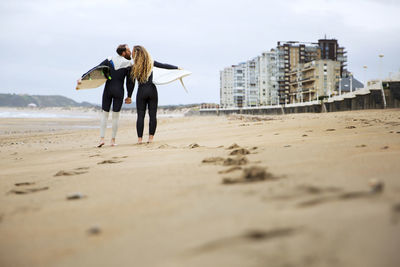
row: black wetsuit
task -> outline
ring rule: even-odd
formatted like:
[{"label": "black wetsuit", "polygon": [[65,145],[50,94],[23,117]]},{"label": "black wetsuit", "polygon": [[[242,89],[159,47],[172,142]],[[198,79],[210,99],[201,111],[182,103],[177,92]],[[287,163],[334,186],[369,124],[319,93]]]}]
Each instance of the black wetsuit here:
[{"label": "black wetsuit", "polygon": [[[136,125],[138,138],[142,138],[143,134],[144,124],[144,119],[147,106],[149,113],[150,120],[149,123],[149,134],[154,135],[156,130],[157,122],[156,116],[158,103],[158,96],[157,89],[153,82],[153,74],[152,72],[147,82],[143,83],[139,83],[138,90],[136,98],[137,116],[137,121]],[[160,63],[154,60],[154,66],[159,68],[170,69],[178,69],[178,67],[172,65]],[[128,91],[128,97],[131,97],[132,93]]]},{"label": "black wetsuit", "polygon": [[[124,81],[126,77],[126,87],[128,94],[133,92],[134,84],[130,76],[131,67],[126,67],[115,69],[114,65],[112,60],[106,59],[97,66],[103,65],[110,67],[110,73],[111,79],[106,81],[103,93],[102,102],[102,109],[107,112],[109,112],[111,107],[111,103],[113,103],[113,112],[119,112],[122,106],[124,97]],[[85,73],[82,77],[87,74]],[[88,74],[91,70],[87,72]]]}]

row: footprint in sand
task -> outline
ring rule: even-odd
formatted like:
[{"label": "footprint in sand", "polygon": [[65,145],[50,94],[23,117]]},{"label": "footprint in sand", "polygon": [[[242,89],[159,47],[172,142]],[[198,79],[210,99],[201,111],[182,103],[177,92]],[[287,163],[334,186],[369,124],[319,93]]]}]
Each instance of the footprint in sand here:
[{"label": "footprint in sand", "polygon": [[57,172],[54,176],[54,177],[61,176],[70,176],[83,174],[89,172],[87,171],[78,171],[80,170],[72,171],[67,171],[61,170]]},{"label": "footprint in sand", "polygon": [[211,157],[207,158],[204,158],[202,161],[202,163],[208,163],[217,164],[221,164],[223,163],[225,159],[221,157]]},{"label": "footprint in sand", "polygon": [[246,183],[255,182],[267,180],[275,180],[280,178],[266,171],[266,168],[258,166],[251,166],[253,167],[245,168],[243,171],[241,176],[236,178],[224,178],[222,181],[223,184],[227,184]]},{"label": "footprint in sand", "polygon": [[240,146],[235,143],[233,144],[227,148],[228,150],[242,148]]},{"label": "footprint in sand", "polygon": [[220,174],[224,174],[229,173],[239,170],[240,170],[243,168],[238,166],[234,166],[229,168],[228,169],[217,172]]},{"label": "footprint in sand", "polygon": [[102,231],[100,227],[98,226],[94,226],[90,227],[87,231],[87,234],[91,236],[93,236],[101,234]]},{"label": "footprint in sand", "polygon": [[110,159],[112,160],[106,160],[96,163],[100,165],[101,164],[111,164],[120,163],[123,161],[116,160]]},{"label": "footprint in sand", "polygon": [[383,182],[376,180],[372,180],[369,185],[371,190],[367,191],[353,191],[336,194],[337,195],[324,196],[301,202],[297,204],[297,206],[302,208],[307,207],[309,207],[329,202],[348,200],[364,198],[368,198],[375,197],[382,193],[383,191],[384,186]]},{"label": "footprint in sand", "polygon": [[348,126],[344,128],[348,129],[355,129],[357,127],[353,126]]},{"label": "footprint in sand", "polygon": [[93,155],[88,156],[90,157],[98,157],[102,155],[99,154],[95,154]]},{"label": "footprint in sand", "polygon": [[211,157],[203,159],[202,162],[208,164],[208,163],[215,164],[221,164],[225,166],[240,165],[244,165],[248,163],[248,159],[246,157],[242,156],[239,156],[235,158],[225,158],[227,159],[220,157]]},{"label": "footprint in sand", "polygon": [[163,144],[159,146],[158,149],[164,149],[173,148],[177,148],[175,146],[171,146],[167,144]]},{"label": "footprint in sand", "polygon": [[244,148],[238,148],[240,149],[236,149],[231,152],[230,155],[245,155],[250,154],[250,151]]},{"label": "footprint in sand", "polygon": [[361,145],[354,146],[357,148],[362,148],[367,146],[365,144],[361,144]]},{"label": "footprint in sand", "polygon": [[336,129],[326,129],[326,131],[336,131]]},{"label": "footprint in sand", "polygon": [[306,193],[313,194],[331,193],[335,193],[343,191],[342,190],[342,189],[338,187],[319,187],[311,185],[301,185],[297,187],[298,189],[299,190]]},{"label": "footprint in sand", "polygon": [[244,156],[238,156],[235,158],[227,158],[223,161],[223,165],[225,166],[240,165],[246,165],[248,163],[248,159]]},{"label": "footprint in sand", "polygon": [[191,150],[192,149],[200,147],[197,143],[193,143],[188,146]]},{"label": "footprint in sand", "polygon": [[[338,187],[329,186],[325,187],[321,187],[312,185],[301,185],[296,187],[294,191],[285,193],[284,194],[272,195],[268,194],[268,195],[263,197],[263,200],[268,200],[266,201],[275,200],[286,200],[302,198],[309,195],[318,196],[320,197],[317,198],[312,199],[319,201],[317,200],[323,199],[323,201],[328,196],[332,196],[332,194],[335,194],[343,192],[343,189]],[[320,196],[323,195],[322,199]]]},{"label": "footprint in sand", "polygon": [[42,187],[38,188],[34,188],[18,189],[14,189],[10,191],[9,192],[9,193],[16,194],[28,194],[37,192],[42,191],[48,190],[50,188],[48,187]]},{"label": "footprint in sand", "polygon": [[299,232],[299,228],[288,227],[284,228],[277,228],[269,230],[251,230],[239,235],[235,236],[227,237],[212,241],[205,244],[197,248],[192,252],[196,253],[203,253],[232,246],[240,245],[244,242],[256,242],[267,241],[280,238],[288,237]]},{"label": "footprint in sand", "polygon": [[87,197],[87,196],[83,194],[78,192],[79,193],[73,193],[66,196],[66,199],[69,200],[77,200],[82,199]]},{"label": "footprint in sand", "polygon": [[26,186],[33,185],[36,183],[32,182],[21,182],[19,183],[15,183],[15,186]]},{"label": "footprint in sand", "polygon": [[268,231],[258,230],[254,230],[250,231],[247,233],[245,233],[242,237],[249,240],[259,241],[260,240],[265,240],[289,236],[295,233],[298,229],[292,228],[276,228],[278,229],[273,229]]},{"label": "footprint in sand", "polygon": [[396,224],[397,224],[400,218],[400,203],[397,203],[392,206],[392,222]]}]

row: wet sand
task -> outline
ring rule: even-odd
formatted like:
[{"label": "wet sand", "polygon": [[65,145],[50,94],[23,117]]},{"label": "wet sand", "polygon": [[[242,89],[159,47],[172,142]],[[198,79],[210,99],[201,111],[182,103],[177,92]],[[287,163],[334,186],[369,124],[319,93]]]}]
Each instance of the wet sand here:
[{"label": "wet sand", "polygon": [[136,145],[135,119],[128,116],[122,117],[117,139],[118,146],[97,148],[98,130],[78,126],[97,126],[97,119],[0,119],[0,266],[352,266],[400,266],[400,227],[400,109],[318,114],[295,114],[279,116],[248,116],[160,118],[154,144]]}]

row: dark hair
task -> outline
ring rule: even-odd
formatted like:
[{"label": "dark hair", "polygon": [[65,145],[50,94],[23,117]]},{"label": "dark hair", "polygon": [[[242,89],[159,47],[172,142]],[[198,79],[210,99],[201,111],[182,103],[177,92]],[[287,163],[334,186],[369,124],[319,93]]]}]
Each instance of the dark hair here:
[{"label": "dark hair", "polygon": [[122,55],[122,54],[125,50],[126,52],[127,44],[122,44],[118,46],[116,50],[116,51],[118,55]]}]

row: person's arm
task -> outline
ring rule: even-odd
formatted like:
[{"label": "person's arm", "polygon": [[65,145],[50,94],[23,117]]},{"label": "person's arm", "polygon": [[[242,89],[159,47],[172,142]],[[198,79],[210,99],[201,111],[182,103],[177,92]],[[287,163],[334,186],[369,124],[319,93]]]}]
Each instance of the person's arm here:
[{"label": "person's arm", "polygon": [[94,67],[82,75],[80,79],[77,81],[77,85],[79,85],[81,82],[82,78],[93,70],[102,65],[110,67],[111,63],[110,65],[110,60],[107,59],[103,61],[98,65]]},{"label": "person's arm", "polygon": [[100,66],[106,66],[110,67],[110,61],[107,59],[103,61],[98,65],[94,67],[82,75],[81,78],[82,78],[93,70]]},{"label": "person's arm", "polygon": [[170,69],[179,69],[178,67],[173,65],[161,63],[156,61],[154,61],[154,66],[159,68]]},{"label": "person's arm", "polygon": [[126,79],[126,86],[128,98],[132,98],[131,97],[133,93],[135,84],[135,80],[133,79],[132,81],[132,78],[130,74],[131,74],[131,67],[129,67],[127,72]]}]

